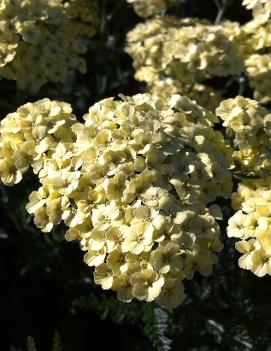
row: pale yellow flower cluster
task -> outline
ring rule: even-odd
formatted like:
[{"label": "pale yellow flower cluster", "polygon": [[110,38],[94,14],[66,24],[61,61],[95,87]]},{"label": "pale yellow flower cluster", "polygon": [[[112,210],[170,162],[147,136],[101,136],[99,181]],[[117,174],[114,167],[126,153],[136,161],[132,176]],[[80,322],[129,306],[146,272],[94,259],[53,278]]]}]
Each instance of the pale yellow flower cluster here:
[{"label": "pale yellow flower cluster", "polygon": [[270,61],[271,53],[270,49],[271,45],[271,38],[270,34],[271,28],[271,19],[264,23],[259,23],[255,20],[253,20],[241,27],[241,33],[238,39],[240,53],[243,57],[250,86],[254,92],[254,98],[264,104],[271,102],[271,88],[269,82],[269,78],[271,75],[271,70]]},{"label": "pale yellow flower cluster", "polygon": [[271,170],[271,145],[270,140],[271,116],[270,111],[260,105],[259,102],[238,95],[236,98],[223,101],[216,110],[217,116],[221,117],[223,121],[223,126],[227,128],[227,132],[233,143],[235,149],[233,156],[236,166],[238,172],[242,172],[246,176],[256,176],[265,177],[269,175]]},{"label": "pale yellow flower cluster", "polygon": [[133,58],[137,79],[152,83],[154,78],[164,76],[190,83],[195,81],[212,77],[224,77],[230,75],[240,74],[243,68],[243,64],[236,47],[226,36],[223,32],[223,26],[214,26],[204,21],[189,19],[178,19],[168,16],[154,19],[138,25],[132,31],[128,33],[127,39],[128,43],[126,50]]},{"label": "pale yellow flower cluster", "polygon": [[[150,91],[157,94],[161,91],[162,96],[169,95],[175,91],[196,100],[200,104],[209,109],[213,110],[219,99],[216,93],[207,86],[203,85],[201,82],[207,79],[215,77],[222,77],[241,74],[244,68],[243,61],[239,54],[238,47],[233,39],[237,36],[236,32],[240,28],[227,22],[225,28],[221,25],[215,26],[207,21],[194,19],[180,19],[170,16],[164,16],[149,20],[136,26],[127,36],[127,43],[126,52],[133,58],[135,71],[135,79],[148,83]],[[170,79],[174,85],[169,84]],[[167,93],[164,88],[168,90]]]},{"label": "pale yellow flower cluster", "polygon": [[241,51],[244,58],[246,58],[250,55],[258,53],[262,53],[263,49],[270,51],[269,48],[271,44],[270,32],[271,28],[271,20],[269,20],[265,23],[258,23],[254,19],[241,27],[241,31],[239,35],[239,40],[242,40],[243,42],[241,45]]},{"label": "pale yellow flower cluster", "polygon": [[31,166],[36,174],[51,157],[53,151],[57,148],[59,142],[67,143],[68,146],[73,141],[70,126],[75,123],[75,117],[71,114],[72,110],[69,104],[62,102],[50,101],[48,98],[34,103],[29,103],[19,108],[17,112],[8,114],[6,118],[1,121],[0,130],[0,174],[2,182],[6,185],[13,185],[21,181],[23,175]]},{"label": "pale yellow flower cluster", "polygon": [[249,200],[253,202],[257,201],[257,204],[262,204],[266,202],[271,202],[271,178],[269,177],[265,179],[261,178],[253,179],[243,179],[238,185],[237,191],[232,194],[232,208],[237,211],[241,208],[243,203]]},{"label": "pale yellow flower cluster", "polygon": [[227,231],[229,237],[234,237],[240,240],[235,244],[236,250],[242,254],[238,261],[240,267],[251,271],[257,276],[261,277],[267,274],[271,276],[271,234],[270,230],[271,214],[271,178],[264,180],[245,180],[239,184],[237,192],[233,194],[232,201],[233,208],[239,209],[229,220]]},{"label": "pale yellow flower cluster", "polygon": [[173,5],[176,3],[184,2],[186,0],[127,0],[128,3],[132,4],[136,13],[141,17],[146,18],[163,13],[167,10],[168,7]]},{"label": "pale yellow flower cluster", "polygon": [[[32,193],[27,208],[28,212],[34,215],[34,223],[46,233],[62,221],[70,228],[65,235],[68,241],[78,239],[85,254],[85,263],[95,268],[94,281],[103,288],[115,290],[120,300],[129,301],[133,298],[149,302],[155,301],[171,309],[181,304],[185,297],[183,279],[192,279],[195,272],[205,275],[211,274],[213,264],[217,262],[216,254],[223,246],[219,239],[219,227],[215,218],[221,218],[221,212],[218,206],[212,205],[208,211],[207,204],[219,197],[229,197],[232,189],[230,169],[231,150],[225,143],[221,133],[212,129],[217,117],[187,98],[175,94],[169,99],[160,99],[147,94],[131,97],[121,96],[121,100],[107,99],[92,106],[84,117],[85,123],[75,123],[70,106],[66,104],[47,100],[23,106],[14,114],[8,115],[2,123],[1,136],[1,149],[1,175],[5,183],[11,184],[19,181],[30,164],[38,175],[42,187]],[[19,177],[8,177],[7,174],[14,174],[13,167],[20,173]]]},{"label": "pale yellow flower cluster", "polygon": [[33,92],[39,91],[40,87],[48,82],[65,82],[70,72],[78,70],[84,73],[86,69],[85,63],[81,56],[86,50],[85,39],[94,35],[97,22],[97,9],[93,3],[92,7],[84,0],[74,0],[64,3],[60,0],[2,0],[0,6],[0,77],[18,81],[17,82],[18,87],[22,89],[28,89]]},{"label": "pale yellow flower cluster", "polygon": [[252,8],[254,18],[259,22],[265,22],[270,18],[271,10],[271,0],[243,0],[243,5],[247,7],[247,9],[251,10]]},{"label": "pale yellow flower cluster", "polygon": [[197,104],[204,107],[210,111],[214,112],[219,105],[222,100],[222,98],[216,93],[214,89],[205,85],[196,83],[196,84],[187,85],[183,85],[180,81],[174,80],[170,78],[166,78],[156,82],[150,86],[148,91],[153,95],[165,99],[170,98],[174,94],[183,94],[192,100],[196,101]]},{"label": "pale yellow flower cluster", "polygon": [[263,55],[257,54],[251,55],[245,62],[247,73],[248,73],[250,86],[254,89],[254,98],[263,104],[269,103],[271,100],[271,53],[267,54],[261,54]]}]

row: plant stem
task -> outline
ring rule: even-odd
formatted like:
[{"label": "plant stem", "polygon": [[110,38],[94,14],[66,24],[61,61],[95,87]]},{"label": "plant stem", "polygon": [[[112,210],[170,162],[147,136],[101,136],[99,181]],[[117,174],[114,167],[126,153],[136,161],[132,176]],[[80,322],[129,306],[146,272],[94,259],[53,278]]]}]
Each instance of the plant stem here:
[{"label": "plant stem", "polygon": [[222,19],[227,8],[232,4],[232,0],[225,0],[221,2],[219,1],[221,0],[214,0],[216,5],[218,9],[218,11],[214,24],[219,24]]},{"label": "plant stem", "polygon": [[214,23],[215,25],[219,24],[221,20],[223,17],[224,13],[226,9],[226,7],[221,7],[218,12]]}]

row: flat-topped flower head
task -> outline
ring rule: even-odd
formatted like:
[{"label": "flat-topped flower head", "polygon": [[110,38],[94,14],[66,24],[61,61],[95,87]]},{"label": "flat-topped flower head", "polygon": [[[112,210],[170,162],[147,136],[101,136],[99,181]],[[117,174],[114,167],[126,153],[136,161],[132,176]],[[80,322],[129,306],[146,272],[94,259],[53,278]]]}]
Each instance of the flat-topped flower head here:
[{"label": "flat-topped flower head", "polygon": [[270,82],[271,74],[271,53],[263,55],[258,54],[254,54],[250,56],[245,60],[245,64],[248,75],[250,87],[254,90],[254,98],[263,104],[270,103],[271,99],[271,80]]},{"label": "flat-topped flower head", "polygon": [[0,132],[0,175],[3,182],[7,185],[12,185],[18,183],[22,178],[22,176],[31,166],[35,173],[39,172],[48,158],[51,160],[52,154],[55,150],[60,153],[57,157],[63,161],[63,150],[68,151],[73,148],[73,140],[74,135],[70,128],[76,121],[75,117],[69,104],[44,99],[34,103],[28,103],[18,108],[17,112],[8,114],[6,118],[1,121]]},{"label": "flat-topped flower head", "polygon": [[62,0],[51,0],[47,1],[43,0],[1,0],[0,23],[0,78],[4,78],[16,81],[19,88],[37,92],[42,86],[48,82],[59,82],[64,83],[71,72],[78,70],[83,74],[86,70],[86,66],[82,56],[86,51],[86,39],[91,37],[95,34],[97,26],[97,7],[95,3],[91,5],[84,0],[73,0],[64,3]]},{"label": "flat-topped flower head", "polygon": [[183,280],[193,278],[195,271],[205,276],[211,273],[212,267],[217,261],[216,253],[224,247],[219,239],[219,227],[214,217],[220,217],[219,208],[210,207],[210,213],[207,206],[218,197],[229,198],[231,191],[231,149],[225,142],[221,133],[212,129],[217,120],[214,114],[187,98],[179,95],[172,95],[170,99],[163,99],[147,94],[141,94],[131,97],[122,96],[118,99],[109,98],[95,104],[84,117],[84,123],[77,123],[69,104],[46,99],[20,107],[16,113],[10,114],[2,121],[0,143],[0,174],[5,183],[11,185],[19,181],[30,166],[38,176],[41,186],[30,195],[27,211],[34,216],[34,223],[44,232],[48,232],[63,221],[68,228],[66,235],[67,241],[78,240],[83,251],[86,264],[95,268],[94,281],[104,289],[111,289],[117,292],[118,298],[125,301],[135,298],[149,302],[156,301],[171,309],[184,301]]},{"label": "flat-topped flower head", "polygon": [[128,42],[126,52],[133,58],[136,71],[135,78],[152,84],[162,78],[171,78],[187,84],[191,84],[208,78],[217,77],[225,77],[231,75],[238,75],[244,70],[243,62],[238,52],[236,44],[228,38],[224,31],[223,26],[215,26],[208,22],[194,19],[178,19],[174,17],[166,16],[146,21],[146,23],[137,25],[132,31],[128,33],[127,40]]},{"label": "flat-topped flower head", "polygon": [[244,179],[238,186],[237,192],[232,194],[232,206],[235,210],[239,209],[229,220],[227,231],[229,237],[234,237],[240,240],[235,245],[236,250],[243,255],[238,260],[240,268],[248,270],[260,277],[266,275],[271,275],[271,234],[270,230],[271,218],[271,193],[270,189],[271,181],[270,177],[264,179]]},{"label": "flat-topped flower head", "polygon": [[268,176],[271,169],[271,163],[270,158],[271,154],[270,133],[270,111],[261,105],[257,101],[247,98],[238,95],[236,98],[223,101],[216,110],[216,115],[218,116],[224,121],[223,124],[227,129],[228,134],[232,140],[233,145],[235,149],[233,156],[235,161],[237,171],[242,172],[247,175],[261,176],[265,177]]},{"label": "flat-topped flower head", "polygon": [[193,100],[199,105],[205,108],[210,111],[214,112],[219,105],[222,99],[217,92],[213,89],[205,85],[201,84],[187,84],[184,82],[170,78],[164,78],[166,79],[154,81],[149,87],[149,93],[158,97],[162,99],[166,99],[171,97],[172,95],[177,94],[184,95]]},{"label": "flat-topped flower head", "polygon": [[253,11],[253,15],[256,21],[261,22],[259,23],[265,22],[270,18],[271,10],[271,1],[269,0],[243,0],[243,3],[242,3],[248,10],[252,10]]}]

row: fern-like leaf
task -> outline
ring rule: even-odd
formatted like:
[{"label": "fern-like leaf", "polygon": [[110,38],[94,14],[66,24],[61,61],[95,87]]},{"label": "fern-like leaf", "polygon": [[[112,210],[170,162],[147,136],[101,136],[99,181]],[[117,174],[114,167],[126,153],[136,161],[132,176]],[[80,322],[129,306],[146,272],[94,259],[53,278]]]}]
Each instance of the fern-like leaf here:
[{"label": "fern-like leaf", "polygon": [[37,351],[36,345],[34,340],[30,335],[27,339],[27,351]]},{"label": "fern-like leaf", "polygon": [[149,305],[145,305],[143,310],[143,314],[142,319],[144,323],[144,331],[152,343],[155,349],[159,351],[171,351],[171,346],[172,340],[167,337],[166,334],[168,330],[169,324],[169,315],[167,311],[163,308],[158,306]]},{"label": "fern-like leaf", "polygon": [[140,310],[136,304],[132,303],[126,304],[115,299],[115,297],[111,297],[103,295],[99,296],[99,298],[95,296],[96,295],[91,293],[87,296],[82,296],[74,301],[74,307],[84,310],[93,310],[100,315],[100,318],[104,320],[106,319],[110,319],[114,322],[118,324],[124,321],[132,323],[136,322],[140,317]]},{"label": "fern-like leaf", "polygon": [[63,350],[62,346],[62,342],[61,337],[58,331],[55,331],[53,338],[52,351],[61,351]]}]

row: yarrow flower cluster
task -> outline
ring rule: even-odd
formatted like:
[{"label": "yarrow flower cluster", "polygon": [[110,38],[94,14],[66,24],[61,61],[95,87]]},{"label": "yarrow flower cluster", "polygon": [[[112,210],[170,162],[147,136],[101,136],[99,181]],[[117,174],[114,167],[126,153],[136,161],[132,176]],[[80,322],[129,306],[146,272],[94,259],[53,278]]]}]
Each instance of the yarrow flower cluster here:
[{"label": "yarrow flower cluster", "polygon": [[270,63],[271,51],[270,52],[271,42],[270,32],[271,30],[271,19],[264,23],[259,23],[255,19],[241,26],[239,34],[236,35],[234,39],[239,48],[239,52],[244,61],[246,75],[247,75],[249,84],[254,93],[254,99],[259,101],[263,104],[270,103],[271,89],[269,83],[269,78],[271,75]]},{"label": "yarrow flower cluster", "polygon": [[223,101],[216,110],[216,114],[224,121],[223,126],[227,128],[227,132],[232,141],[235,150],[233,156],[237,169],[247,176],[267,177],[271,170],[271,145],[270,141],[271,115],[269,110],[262,106],[256,101],[238,95],[236,98]]},{"label": "yarrow flower cluster", "polygon": [[[173,5],[178,2],[176,1],[178,0],[127,0],[127,2],[133,5],[135,11],[140,17],[147,18],[156,15],[158,15],[166,11],[168,7]],[[179,0],[178,3],[186,1],[184,0]]]},{"label": "yarrow flower cluster", "polygon": [[234,209],[238,210],[229,220],[229,224],[227,230],[228,236],[240,239],[235,245],[236,250],[242,254],[238,261],[241,268],[252,271],[256,275],[261,277],[267,274],[271,276],[271,234],[270,230],[271,212],[271,177],[266,179],[252,180],[245,180],[239,184],[237,192],[233,194],[232,201],[232,205]]},{"label": "yarrow flower cluster", "polygon": [[145,81],[150,87],[151,91],[164,93],[159,87],[164,85],[168,87],[168,96],[171,92],[170,85],[166,84],[171,78],[179,93],[193,98],[193,92],[195,92],[195,98],[197,102],[197,90],[201,91],[201,96],[204,96],[202,103],[208,102],[204,107],[209,108],[208,99],[204,98],[209,96],[213,97],[216,94],[203,84],[199,85],[204,80],[215,77],[223,77],[240,74],[244,70],[243,60],[239,54],[235,41],[230,39],[233,35],[234,28],[228,24],[226,31],[221,25],[214,26],[208,21],[193,19],[180,19],[170,16],[164,16],[158,18],[152,19],[138,25],[127,35],[127,43],[126,52],[133,58],[135,70],[136,68],[135,78],[140,81]]},{"label": "yarrow flower cluster", "polygon": [[[227,128],[228,135],[232,139],[235,150],[233,154],[236,165],[236,170],[241,180],[238,186],[237,192],[232,194],[232,206],[236,213],[229,219],[227,231],[228,237],[240,239],[235,245],[236,250],[242,254],[238,261],[241,268],[252,271],[256,275],[261,277],[267,274],[271,275],[271,243],[270,239],[271,197],[271,180],[270,176],[271,164],[270,158],[271,154],[270,133],[270,126],[271,116],[270,111],[263,107],[256,101],[239,96],[234,99],[230,99],[223,101],[216,111],[216,114],[221,117],[224,121],[223,125]],[[248,176],[259,177],[252,179],[244,179]]]},{"label": "yarrow flower cluster", "polygon": [[240,74],[243,68],[242,61],[238,54],[237,49],[234,44],[226,36],[223,32],[222,27],[210,25],[208,21],[204,21],[188,19],[177,19],[173,17],[168,16],[150,20],[145,23],[137,25],[127,36],[128,44],[126,50],[132,57],[134,61],[134,66],[137,71],[136,78],[151,83],[152,79],[152,75],[147,72],[153,72],[153,75],[169,77],[183,81],[191,82],[212,77],[224,77],[229,75]]},{"label": "yarrow flower cluster", "polygon": [[36,174],[43,168],[45,163],[51,158],[53,153],[60,142],[65,143],[66,147],[73,142],[71,127],[76,121],[75,116],[71,114],[72,110],[69,104],[62,102],[57,102],[45,99],[38,102],[26,104],[18,109],[17,112],[8,114],[1,122],[0,129],[0,169],[1,179],[4,184],[11,186],[20,182],[24,173],[31,167]]},{"label": "yarrow flower cluster", "polygon": [[195,271],[205,276],[211,273],[213,264],[217,262],[216,253],[222,249],[216,218],[221,218],[220,207],[213,205],[207,208],[208,203],[214,202],[217,197],[229,197],[232,189],[230,169],[231,148],[226,145],[221,133],[212,129],[217,117],[187,98],[175,94],[169,99],[160,99],[147,94],[130,97],[121,96],[121,100],[107,99],[92,106],[84,117],[85,123],[77,123],[69,104],[46,99],[20,107],[16,113],[10,114],[2,121],[0,145],[0,175],[5,184],[11,185],[19,181],[30,165],[38,175],[42,187],[31,193],[27,209],[34,217],[34,223],[46,233],[62,221],[69,227],[65,237],[69,241],[77,239],[85,252],[85,262],[94,269],[94,281],[104,289],[113,289],[121,301],[129,301],[133,298],[149,302],[154,300],[170,309],[178,306],[185,298],[183,279],[192,279]]},{"label": "yarrow flower cluster", "polygon": [[262,55],[258,54],[254,54],[250,56],[245,62],[247,73],[248,73],[250,86],[254,89],[254,98],[263,104],[270,103],[271,99],[271,53],[267,54]]},{"label": "yarrow flower cluster", "polygon": [[254,18],[259,22],[265,22],[270,18],[271,10],[271,1],[269,0],[243,0],[243,5],[247,7],[247,9],[251,10],[252,8]]},{"label": "yarrow flower cluster", "polygon": [[28,89],[35,93],[39,88],[48,82],[65,82],[70,72],[77,70],[83,73],[86,71],[86,65],[81,55],[85,53],[86,49],[86,40],[95,34],[97,23],[97,9],[94,3],[91,6],[83,0],[71,0],[67,3],[60,0],[2,0],[0,4],[0,77],[9,79],[16,80],[18,87],[22,89]]},{"label": "yarrow flower cluster", "polygon": [[152,85],[150,85],[149,89],[149,93],[155,96],[165,99],[170,98],[174,94],[183,94],[192,100],[196,101],[197,104],[204,107],[210,111],[214,112],[219,105],[222,100],[222,98],[216,93],[214,89],[205,85],[197,83],[188,85],[189,84],[183,84],[179,81],[169,78],[165,78],[165,79],[157,81]]},{"label": "yarrow flower cluster", "polygon": [[[271,0],[244,0],[242,4],[253,11],[254,19],[243,25],[236,22],[222,21],[215,25],[206,20],[186,18],[180,19],[164,14],[168,8],[176,4],[177,0],[126,0],[142,18],[155,17],[137,25],[127,36],[126,52],[132,57],[136,79],[147,83],[147,94],[140,94],[130,97],[120,95],[118,99],[108,98],[93,105],[83,117],[84,122],[79,123],[68,103],[46,99],[25,104],[2,120],[0,127],[0,178],[7,187],[19,183],[30,168],[39,179],[40,187],[30,194],[27,210],[33,216],[34,224],[46,234],[62,222],[67,226],[66,239],[79,241],[86,264],[94,269],[94,281],[105,290],[114,290],[121,301],[129,302],[134,298],[148,302],[154,301],[172,310],[185,300],[184,284],[197,272],[204,276],[209,275],[223,246],[217,221],[222,219],[221,209],[215,203],[218,198],[232,199],[232,207],[236,212],[228,221],[227,236],[239,239],[235,246],[242,255],[239,260],[240,267],[251,271],[258,276],[271,275],[271,112],[261,104],[271,103]],[[88,40],[94,35],[99,21],[97,3],[84,0],[0,0],[0,77],[17,81],[17,87],[35,92],[48,82],[64,82],[75,69],[85,73],[86,65],[82,56],[87,49]],[[247,79],[255,100],[240,96],[222,101],[224,92],[211,88],[212,78],[227,78],[227,84],[238,81],[245,84]],[[240,181],[236,192],[232,195],[232,175]],[[226,139],[216,124],[223,120],[222,126],[226,128]],[[244,89],[240,83],[240,94]]]}]

